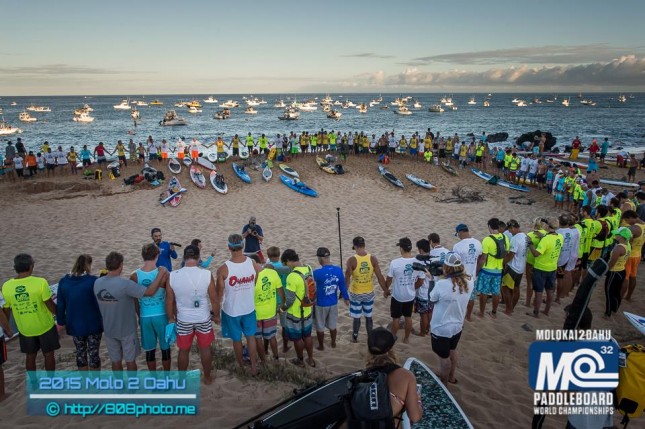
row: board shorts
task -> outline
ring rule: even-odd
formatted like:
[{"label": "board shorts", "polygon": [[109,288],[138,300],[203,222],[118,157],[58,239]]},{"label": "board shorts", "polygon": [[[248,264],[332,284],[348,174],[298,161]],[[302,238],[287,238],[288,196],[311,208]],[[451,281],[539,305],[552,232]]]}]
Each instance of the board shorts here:
[{"label": "board shorts", "polygon": [[542,293],[545,289],[548,291],[553,291],[555,287],[555,276],[556,271],[547,272],[537,269],[534,266],[532,274],[532,287],[534,292],[538,293]]},{"label": "board shorts", "polygon": [[255,338],[258,339],[271,340],[276,336],[277,330],[277,320],[278,318],[277,315],[271,318],[263,320],[256,320],[256,327]]},{"label": "board shorts", "polygon": [[338,308],[337,304],[330,306],[316,306],[314,309],[314,323],[316,331],[322,332],[326,328],[332,330],[336,330],[337,326],[338,312]]},{"label": "board shorts", "polygon": [[83,167],[90,166],[91,166],[91,159],[83,159],[82,161],[82,165]]},{"label": "board shorts", "polygon": [[100,165],[107,162],[105,156],[98,156],[97,159],[97,163]]},{"label": "board shorts", "polygon": [[118,156],[119,161],[125,164],[127,163],[127,159],[125,155],[121,156]]},{"label": "board shorts", "polygon": [[[177,152],[177,158],[181,160],[185,157],[185,156],[184,152]],[[235,148],[234,151],[236,150]]]},{"label": "board shorts", "polygon": [[537,183],[545,183],[545,175],[543,174],[537,174]]},{"label": "board shorts", "polygon": [[502,286],[504,286],[513,291],[516,287],[519,288],[523,274],[517,273],[511,268],[507,266],[504,270],[502,276]]},{"label": "board shorts", "polygon": [[629,167],[628,172],[628,176],[635,176],[637,167]]},{"label": "board shorts", "polygon": [[56,166],[56,164],[46,164],[47,169],[50,170],[54,170]]},{"label": "board shorts", "polygon": [[311,315],[304,318],[300,318],[296,317],[291,314],[287,313],[285,330],[287,339],[291,341],[295,341],[302,340],[306,338],[311,337],[312,331],[313,323]]},{"label": "board shorts", "polygon": [[392,297],[390,305],[390,316],[394,319],[398,319],[403,316],[407,318],[411,317],[413,309],[414,300],[409,301],[405,302],[401,302]]},{"label": "board shorts", "polygon": [[350,303],[349,312],[350,317],[360,319],[363,314],[367,318],[371,318],[373,309],[374,301],[374,291],[366,294],[354,294],[350,292],[349,295],[350,299]]},{"label": "board shorts", "polygon": [[509,174],[509,179],[515,179],[517,176],[517,172],[515,171],[510,171]]},{"label": "board shorts", "polygon": [[89,367],[93,369],[101,368],[100,349],[100,345],[102,334],[100,333],[81,337],[79,336],[73,336],[73,341],[76,348],[76,362],[78,367]]},{"label": "board shorts", "polygon": [[222,310],[221,315],[222,337],[229,338],[235,342],[239,342],[242,340],[242,336],[248,337],[255,336],[257,323],[256,316],[256,312],[254,311],[245,315],[237,316],[233,317],[228,315]]},{"label": "board shorts", "polygon": [[29,354],[36,354],[40,349],[44,353],[48,353],[60,349],[59,337],[56,325],[53,325],[48,331],[38,336],[25,336],[21,334],[19,336],[20,349],[22,353]]},{"label": "board shorts", "polygon": [[135,330],[135,332],[123,338],[116,338],[105,336],[105,342],[110,360],[113,362],[121,362],[123,359],[127,362],[134,362],[139,354],[140,352],[140,346],[138,333]]},{"label": "board shorts", "polygon": [[476,156],[475,158],[475,162],[477,163],[481,163],[482,161],[482,157],[480,156]]},{"label": "board shorts", "polygon": [[438,336],[432,333],[431,334],[431,341],[432,349],[440,358],[445,359],[450,358],[450,351],[456,350],[458,344],[461,336],[462,330],[460,332],[451,337],[446,337]]},{"label": "board shorts", "polygon": [[177,345],[180,350],[190,350],[195,336],[197,337],[197,342],[198,348],[203,349],[210,347],[215,338],[211,319],[205,320],[207,321],[197,323],[177,321],[176,325],[177,333]]},{"label": "board shorts", "polygon": [[161,152],[161,158],[164,160],[168,159],[168,152]]},{"label": "board shorts", "polygon": [[641,256],[638,256],[634,257],[629,257],[625,265],[626,277],[629,278],[636,278],[638,270],[638,267],[641,261]]},{"label": "board shorts", "polygon": [[141,337],[141,343],[143,351],[150,351],[155,350],[158,342],[161,350],[166,350],[170,347],[165,337],[165,328],[168,322],[166,315],[158,315],[156,316],[140,317]]},{"label": "board shorts", "polygon": [[424,300],[417,297],[414,301],[414,312],[418,314],[427,314],[431,311],[430,304],[428,300]]},{"label": "board shorts", "polygon": [[193,151],[189,152],[191,153],[191,158],[193,158],[194,159],[199,157],[199,152],[197,151]]},{"label": "board shorts", "polygon": [[418,154],[418,150],[416,149],[412,149],[411,147],[410,152],[411,155],[416,155]]},{"label": "board shorts", "polygon": [[475,288],[479,294],[490,295],[499,295],[500,293],[502,275],[500,271],[500,273],[492,273],[484,269],[482,269],[478,275]]}]

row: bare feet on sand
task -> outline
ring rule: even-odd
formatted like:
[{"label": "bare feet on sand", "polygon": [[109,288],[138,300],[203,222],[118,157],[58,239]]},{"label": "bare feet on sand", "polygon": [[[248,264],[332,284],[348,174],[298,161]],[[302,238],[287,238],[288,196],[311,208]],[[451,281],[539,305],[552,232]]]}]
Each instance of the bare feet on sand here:
[{"label": "bare feet on sand", "polygon": [[212,376],[204,376],[202,381],[205,385],[209,385],[212,384],[213,380]]},{"label": "bare feet on sand", "polygon": [[324,351],[324,345],[318,345],[316,348],[316,350],[323,351]]}]

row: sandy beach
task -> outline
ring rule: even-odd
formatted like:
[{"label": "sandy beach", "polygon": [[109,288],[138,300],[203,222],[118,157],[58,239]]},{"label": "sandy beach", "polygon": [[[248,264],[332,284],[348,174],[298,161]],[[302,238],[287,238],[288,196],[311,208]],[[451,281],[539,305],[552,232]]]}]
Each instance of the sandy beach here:
[{"label": "sandy beach", "polygon": [[[368,252],[377,256],[384,274],[391,260],[399,256],[396,240],[407,235],[414,242],[436,231],[448,249],[456,242],[455,225],[466,222],[473,236],[481,240],[487,233],[486,221],[490,218],[517,219],[524,232],[533,216],[555,214],[551,197],[541,190],[522,195],[536,202],[531,205],[514,204],[509,198],[521,196],[517,192],[487,184],[468,170],[459,170],[459,177],[450,176],[439,167],[396,157],[387,168],[404,182],[405,189],[395,188],[378,174],[375,157],[350,157],[345,164],[347,175],[333,176],[319,170],[312,155],[289,162],[306,184],[318,191],[319,198],[307,198],[280,183],[277,165],[270,183],[262,182],[261,171],[249,170],[253,183],[248,185],[235,178],[229,162],[219,166],[228,181],[229,193],[222,196],[209,186],[202,190],[192,184],[185,168],[178,177],[188,190],[178,208],[161,207],[157,199],[162,190],[145,184],[124,187],[121,179],[137,172],[140,167],[129,166],[118,180],[83,180],[81,175],[47,179],[42,175],[14,184],[0,180],[0,191],[3,195],[0,250],[0,280],[13,276],[12,259],[19,252],[30,253],[36,260],[34,275],[45,277],[51,283],[57,282],[71,267],[80,252],[94,256],[94,273],[102,267],[105,256],[111,251],[120,251],[125,257],[125,273],[139,267],[141,245],[150,242],[150,228],[161,227],[165,240],[188,244],[194,237],[202,240],[205,252],[215,251],[216,257],[210,268],[213,272],[228,256],[225,240],[230,233],[239,232],[250,215],[255,215],[265,234],[264,247],[294,248],[304,262],[316,266],[315,250],[321,245],[330,248],[335,265],[353,254],[350,241],[357,235],[365,237]],[[503,315],[466,322],[459,347],[458,384],[448,387],[476,427],[529,427],[532,416],[532,391],[527,383],[528,347],[535,338],[534,328],[562,328],[565,307],[571,297],[554,306],[550,315],[537,320],[524,314],[525,280],[519,305],[512,317]],[[186,423],[194,427],[224,428],[234,426],[287,397],[295,386],[284,382],[271,383],[241,378],[227,370],[217,369],[215,383],[201,389],[201,414],[197,417],[139,418],[138,427],[168,427]],[[24,357],[16,340],[8,344],[9,361],[4,365],[6,387],[11,396],[0,405],[2,426],[27,428],[47,426],[105,428],[136,423],[131,417],[45,418],[25,415]],[[330,377],[362,367],[366,352],[365,329],[361,330],[358,344],[351,344],[351,319],[340,303],[338,348],[330,349],[328,335],[326,351],[314,351],[317,368],[304,370]],[[622,310],[645,315],[642,274],[632,302],[622,302],[619,316],[607,322],[601,318],[605,300],[601,283],[594,292],[591,302],[595,329],[610,329],[619,343],[643,342],[643,337],[622,316]],[[395,350],[401,362],[413,355],[436,370],[439,360],[431,350],[430,339],[413,336],[409,344],[396,343]],[[71,337],[62,336],[62,348],[56,352],[57,369],[75,369],[74,349]],[[451,197],[455,186],[464,186],[483,195],[483,202],[459,204],[437,201]],[[385,326],[390,322],[388,301],[377,291],[374,326]],[[436,192],[416,187],[404,178],[410,172],[437,186]],[[564,428],[565,417],[547,417],[545,428]],[[342,250],[338,244],[337,207],[341,210]],[[621,178],[627,171],[610,168],[607,176]],[[102,344],[103,369],[110,368],[107,352]],[[191,354],[191,369],[199,368],[198,354]],[[280,358],[281,366],[295,355],[293,350]],[[218,341],[223,348],[232,348],[230,340]],[[138,358],[139,369],[146,368],[143,354]],[[177,351],[173,348],[173,369],[176,365]],[[219,327],[215,328],[217,341],[221,339]],[[168,178],[170,174],[165,166],[160,168]],[[418,328],[418,316],[414,315],[414,325]],[[636,180],[645,178],[640,170]]]}]

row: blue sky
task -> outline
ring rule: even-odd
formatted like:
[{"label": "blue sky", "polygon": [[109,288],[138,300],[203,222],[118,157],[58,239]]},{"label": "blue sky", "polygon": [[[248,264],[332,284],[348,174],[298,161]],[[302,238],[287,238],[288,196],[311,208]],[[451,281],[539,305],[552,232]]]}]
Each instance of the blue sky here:
[{"label": "blue sky", "polygon": [[547,91],[561,89],[588,91],[645,91],[645,33],[641,22],[645,12],[644,1],[513,1],[509,0],[393,1],[186,1],[22,1],[0,0],[3,13],[3,34],[0,45],[0,95],[202,93],[386,92],[497,91]]}]

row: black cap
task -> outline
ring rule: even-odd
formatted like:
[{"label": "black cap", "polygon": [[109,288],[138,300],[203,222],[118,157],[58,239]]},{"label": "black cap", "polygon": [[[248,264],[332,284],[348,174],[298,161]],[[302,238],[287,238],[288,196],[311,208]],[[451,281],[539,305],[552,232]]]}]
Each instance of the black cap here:
[{"label": "black cap", "polygon": [[353,248],[360,248],[365,247],[365,241],[363,237],[359,236],[358,236],[353,239]]},{"label": "black cap", "polygon": [[372,330],[368,337],[368,349],[371,354],[377,355],[384,354],[391,350],[394,345],[396,341],[396,337],[387,329],[382,327],[379,327]]},{"label": "black cap", "polygon": [[319,257],[326,257],[330,256],[330,252],[328,248],[324,247],[319,247],[316,252],[316,256]]},{"label": "black cap", "polygon": [[200,255],[200,251],[198,246],[193,245],[189,245],[185,247],[184,252],[184,259],[190,259],[199,260]]},{"label": "black cap", "polygon": [[406,250],[408,251],[412,249],[412,244],[411,240],[407,237],[406,237],[399,239],[399,240],[396,245],[396,246],[400,247],[404,250]]}]

